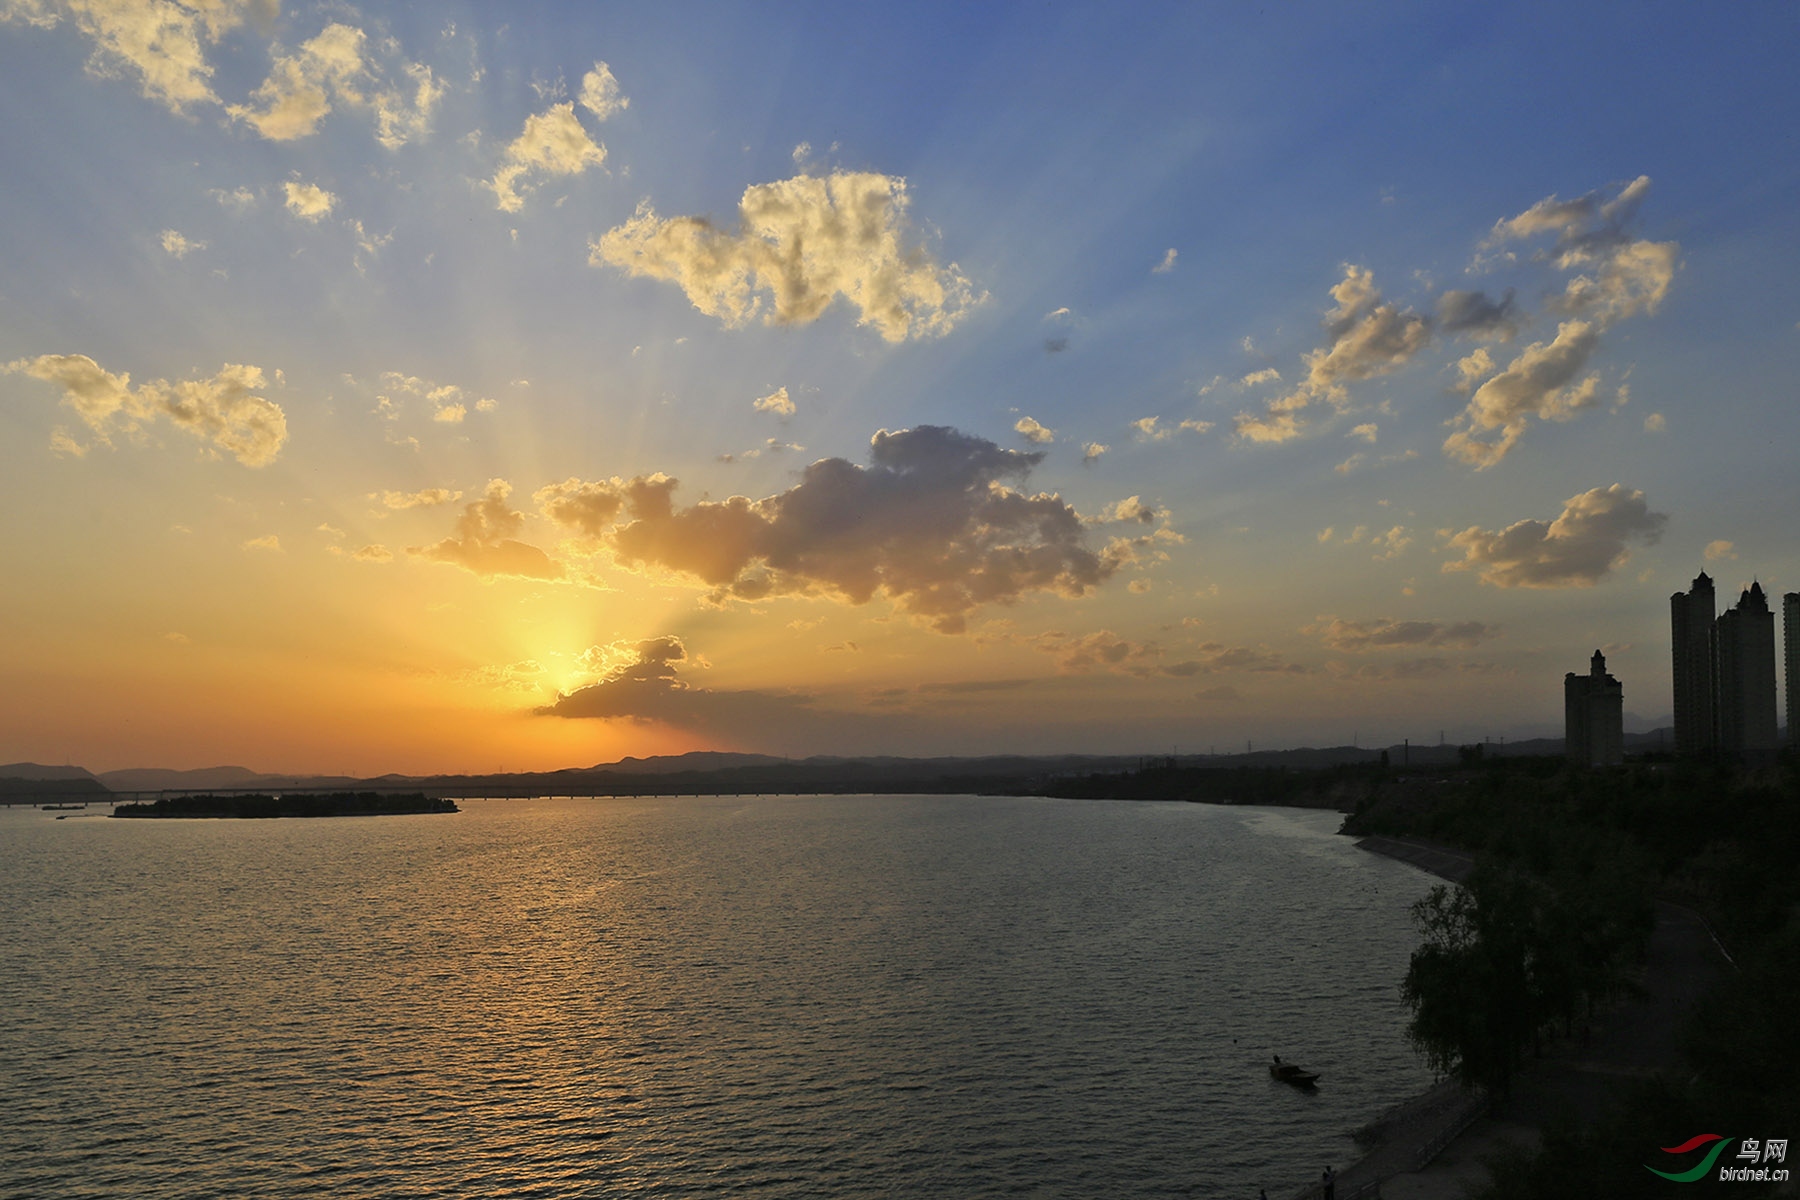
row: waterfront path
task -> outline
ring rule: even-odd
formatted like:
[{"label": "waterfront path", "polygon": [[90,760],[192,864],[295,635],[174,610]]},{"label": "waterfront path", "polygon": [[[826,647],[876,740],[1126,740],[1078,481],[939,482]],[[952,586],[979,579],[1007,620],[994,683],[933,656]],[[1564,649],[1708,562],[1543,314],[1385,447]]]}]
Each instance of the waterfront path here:
[{"label": "waterfront path", "polygon": [[[1384,1115],[1374,1125],[1385,1139],[1360,1161],[1338,1174],[1337,1200],[1378,1195],[1385,1200],[1462,1200],[1469,1188],[1489,1181],[1483,1160],[1512,1147],[1535,1150],[1545,1129],[1591,1121],[1616,1101],[1630,1083],[1674,1066],[1678,1060],[1677,1032],[1685,1015],[1731,964],[1707,925],[1696,913],[1660,900],[1638,982],[1643,992],[1595,1018],[1586,1037],[1552,1042],[1517,1075],[1511,1096],[1489,1105],[1450,1080]],[[1363,849],[1405,861],[1445,879],[1459,883],[1473,867],[1472,856],[1448,847],[1404,839],[1368,836],[1357,843]],[[1296,1200],[1321,1194],[1318,1185],[1301,1190]]]}]

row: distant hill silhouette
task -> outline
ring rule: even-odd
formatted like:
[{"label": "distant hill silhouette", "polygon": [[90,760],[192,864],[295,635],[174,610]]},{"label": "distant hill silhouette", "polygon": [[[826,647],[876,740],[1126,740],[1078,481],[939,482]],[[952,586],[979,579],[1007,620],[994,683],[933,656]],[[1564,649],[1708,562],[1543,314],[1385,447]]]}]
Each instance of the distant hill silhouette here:
[{"label": "distant hill silhouette", "polygon": [[[78,767],[49,767],[26,763],[0,767],[0,794],[19,794],[17,789],[82,788],[120,793],[195,792],[254,789],[266,792],[319,791],[426,791],[453,796],[616,795],[1026,791],[1072,775],[1133,771],[1150,764],[1196,768],[1273,767],[1301,770],[1378,761],[1385,751],[1392,766],[1459,763],[1461,745],[1448,742],[1422,745],[1308,747],[1213,755],[1103,755],[936,757],[818,755],[803,759],[735,752],[693,752],[674,756],[631,757],[590,767],[537,772],[426,776],[390,774],[370,778],[268,774],[235,765],[185,770],[138,768],[103,772],[97,777]],[[1484,756],[1537,756],[1562,754],[1562,738],[1481,743]],[[1673,748],[1672,731],[1664,728],[1624,736],[1625,750],[1638,754]]]}]

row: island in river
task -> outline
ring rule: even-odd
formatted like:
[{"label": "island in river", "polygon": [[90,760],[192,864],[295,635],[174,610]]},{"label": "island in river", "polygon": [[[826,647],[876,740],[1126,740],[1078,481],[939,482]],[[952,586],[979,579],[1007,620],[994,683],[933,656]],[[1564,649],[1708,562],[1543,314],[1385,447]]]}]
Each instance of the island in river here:
[{"label": "island in river", "polygon": [[459,812],[454,800],[419,794],[384,794],[372,792],[347,792],[343,793],[293,794],[190,795],[163,797],[148,803],[125,803],[116,805],[111,815],[120,818],[253,818],[364,816]]}]

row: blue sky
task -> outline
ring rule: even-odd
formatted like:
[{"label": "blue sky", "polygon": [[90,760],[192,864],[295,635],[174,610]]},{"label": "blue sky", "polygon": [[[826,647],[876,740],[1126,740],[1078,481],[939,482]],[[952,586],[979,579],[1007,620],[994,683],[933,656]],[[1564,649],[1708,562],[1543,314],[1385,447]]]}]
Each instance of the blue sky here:
[{"label": "blue sky", "polygon": [[228,0],[1,0],[0,403],[8,497],[4,758],[360,771],[552,766],[703,747],[805,752],[1121,751],[1555,733],[1562,677],[1601,645],[1641,718],[1668,713],[1667,597],[1704,567],[1726,588],[1800,589],[1791,517],[1800,306],[1795,300],[1799,20],[1791,6],[1131,6],[391,6]]}]

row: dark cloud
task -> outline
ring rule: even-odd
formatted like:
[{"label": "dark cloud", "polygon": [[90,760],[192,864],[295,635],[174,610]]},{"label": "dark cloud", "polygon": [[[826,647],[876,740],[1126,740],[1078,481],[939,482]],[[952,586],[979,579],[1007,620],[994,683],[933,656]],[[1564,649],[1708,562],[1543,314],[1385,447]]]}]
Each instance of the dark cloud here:
[{"label": "dark cloud", "polygon": [[1498,302],[1481,291],[1448,290],[1438,296],[1436,317],[1439,328],[1449,334],[1487,340],[1509,340],[1517,331],[1523,317],[1516,307],[1513,290],[1509,288]]},{"label": "dark cloud", "polygon": [[1524,520],[1497,532],[1471,527],[1449,538],[1449,546],[1465,551],[1463,560],[1444,564],[1443,571],[1476,570],[1482,582],[1499,587],[1555,588],[1592,586],[1629,558],[1628,541],[1635,539],[1654,544],[1667,521],[1667,515],[1650,511],[1643,493],[1617,484],[1572,496],[1554,521]]},{"label": "dark cloud", "polygon": [[617,495],[626,519],[608,531],[604,542],[621,564],[690,575],[712,588],[715,601],[813,593],[861,605],[880,595],[944,632],[962,632],[969,612],[988,603],[1010,604],[1034,592],[1080,597],[1109,578],[1131,557],[1130,545],[1089,549],[1082,515],[1054,494],[1028,494],[1007,484],[1023,482],[1044,453],[1010,450],[944,426],[876,433],[866,468],[840,458],[820,459],[805,468],[796,487],[758,501],[740,496],[678,508],[672,499],[678,481],[659,475],[602,484],[563,483]]},{"label": "dark cloud", "polygon": [[668,635],[637,643],[627,662],[609,671],[601,681],[558,696],[553,703],[534,709],[535,715],[573,719],[622,720],[667,725],[679,729],[706,734],[740,745],[793,745],[796,738],[806,745],[835,745],[841,750],[877,743],[879,737],[905,731],[904,716],[879,717],[824,708],[811,695],[753,690],[717,690],[694,686],[681,676],[681,669],[694,663],[680,638]]}]

